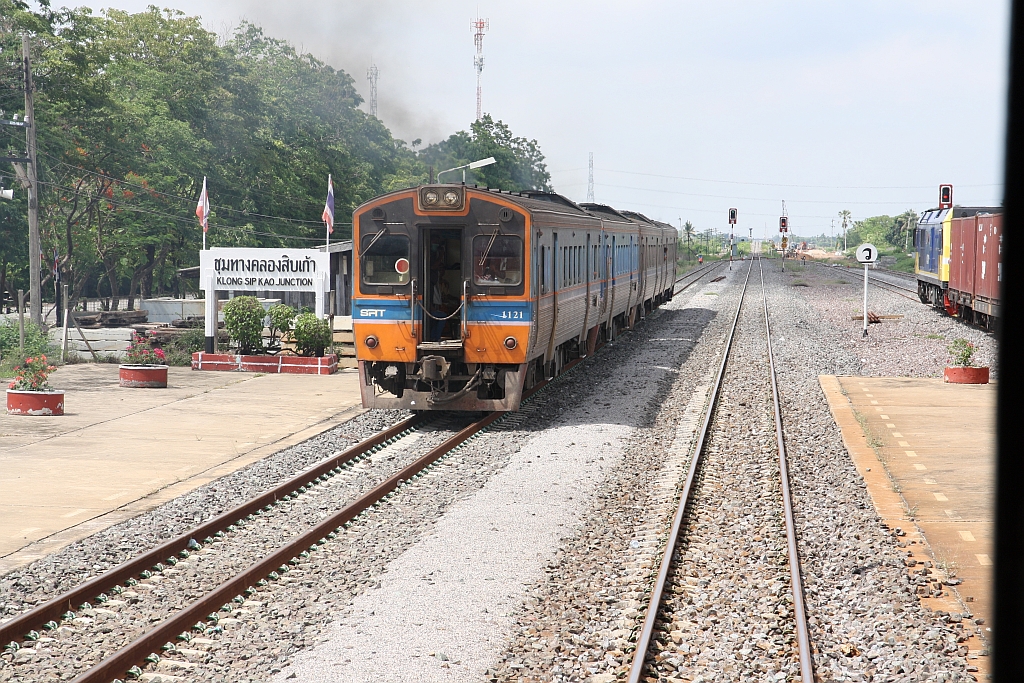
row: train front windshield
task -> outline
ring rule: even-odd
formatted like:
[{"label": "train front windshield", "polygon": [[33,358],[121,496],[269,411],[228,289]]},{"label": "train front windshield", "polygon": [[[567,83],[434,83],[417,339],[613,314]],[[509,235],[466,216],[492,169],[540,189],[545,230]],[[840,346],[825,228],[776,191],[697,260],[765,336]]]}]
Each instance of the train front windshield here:
[{"label": "train front windshield", "polygon": [[361,266],[363,283],[371,285],[402,285],[408,283],[410,276],[410,242],[408,237],[400,235],[368,235],[363,238]]},{"label": "train front windshield", "polygon": [[513,286],[522,283],[522,262],[523,242],[520,237],[512,235],[477,235],[473,241],[473,268],[475,284],[481,286]]}]

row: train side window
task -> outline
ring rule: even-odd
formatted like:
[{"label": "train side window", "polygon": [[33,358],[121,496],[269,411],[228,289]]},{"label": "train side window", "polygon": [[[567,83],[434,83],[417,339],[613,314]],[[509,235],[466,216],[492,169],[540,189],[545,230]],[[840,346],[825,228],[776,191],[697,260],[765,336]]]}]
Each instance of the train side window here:
[{"label": "train side window", "polygon": [[543,294],[547,292],[546,265],[546,248],[542,245],[539,249],[540,262],[539,263],[539,275],[540,293]]},{"label": "train side window", "polygon": [[[474,284],[485,286],[514,286],[522,283],[522,268],[523,242],[520,237],[512,235],[477,235],[473,242]],[[541,280],[543,288],[544,279],[542,274]]]},{"label": "train side window", "polygon": [[403,285],[408,283],[410,278],[409,256],[410,250],[409,237],[402,235],[383,235],[379,237],[371,234],[364,236],[361,246],[363,251],[361,262],[362,283],[369,285]]}]

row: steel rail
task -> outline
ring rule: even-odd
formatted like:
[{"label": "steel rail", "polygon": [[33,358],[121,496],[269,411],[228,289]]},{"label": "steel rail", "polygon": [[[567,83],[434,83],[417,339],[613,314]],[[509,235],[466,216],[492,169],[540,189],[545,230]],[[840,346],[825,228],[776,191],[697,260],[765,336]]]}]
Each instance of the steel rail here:
[{"label": "steel rail", "polygon": [[685,274],[675,281],[674,287],[687,278],[695,274],[698,275],[693,280],[673,291],[673,296],[683,291],[697,282],[706,275],[710,273],[715,268],[721,266],[724,262],[719,261],[709,263]]},{"label": "steel rail", "polygon": [[0,644],[22,639],[31,630],[38,628],[51,621],[59,621],[63,614],[132,578],[190,547],[193,541],[203,539],[223,531],[241,519],[260,510],[333,470],[396,437],[419,424],[427,417],[423,413],[410,417],[333,456],[320,462],[283,483],[237,506],[178,536],[136,556],[92,579],[0,625]]},{"label": "steel rail", "polygon": [[763,268],[759,262],[766,336],[779,461],[781,487],[785,516],[789,563],[793,596],[793,610],[796,629],[797,648],[799,653],[801,680],[805,683],[815,682],[813,660],[807,623],[797,538],[789,479],[786,448],[782,423],[781,403],[778,388],[771,337],[771,329],[763,271]]},{"label": "steel rail", "polygon": [[746,291],[753,263],[752,259],[746,276],[730,331],[726,343],[721,364],[714,382],[710,398],[681,495],[678,507],[675,513],[657,578],[652,590],[643,627],[637,641],[633,661],[628,679],[629,683],[640,683],[664,590],[668,578],[677,541],[691,497],[695,480],[703,459],[703,449],[715,411]]},{"label": "steel rail", "polygon": [[113,679],[123,677],[130,668],[143,662],[165,644],[191,628],[211,612],[215,612],[233,599],[295,558],[306,549],[314,550],[322,540],[367,509],[379,502],[404,483],[504,414],[503,412],[493,412],[478,420],[385,480],[333,515],[295,537],[277,550],[220,585],[215,589],[174,614],[149,631],[74,679],[72,683],[107,683]]}]

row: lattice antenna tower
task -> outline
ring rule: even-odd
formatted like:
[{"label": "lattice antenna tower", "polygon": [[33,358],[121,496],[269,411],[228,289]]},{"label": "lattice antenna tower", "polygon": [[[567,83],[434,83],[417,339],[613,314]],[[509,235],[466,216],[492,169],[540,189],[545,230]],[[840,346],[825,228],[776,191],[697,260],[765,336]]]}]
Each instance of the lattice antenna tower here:
[{"label": "lattice antenna tower", "polygon": [[594,188],[594,157],[593,152],[589,152],[589,173],[588,182],[587,203],[595,203]]},{"label": "lattice antenna tower", "polygon": [[376,118],[378,116],[377,99],[377,85],[379,74],[378,69],[371,60],[371,65],[367,72],[367,77],[369,84],[369,106],[371,115]]},{"label": "lattice antenna tower", "polygon": [[476,120],[482,119],[482,91],[481,78],[484,65],[483,46],[483,38],[486,31],[489,30],[489,19],[480,19],[479,15],[475,20],[471,20],[471,28],[474,33],[474,42],[476,49],[476,54],[474,58],[474,64],[477,74]]}]

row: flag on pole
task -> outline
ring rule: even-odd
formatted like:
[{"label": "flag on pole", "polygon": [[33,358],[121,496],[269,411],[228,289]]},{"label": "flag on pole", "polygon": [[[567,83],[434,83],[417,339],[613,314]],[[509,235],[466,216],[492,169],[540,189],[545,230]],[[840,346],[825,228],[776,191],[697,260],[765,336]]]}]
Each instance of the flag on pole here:
[{"label": "flag on pole", "polygon": [[52,270],[55,284],[60,282],[61,276],[60,269],[60,265],[59,254],[56,248],[53,255],[53,261]]},{"label": "flag on pole", "polygon": [[209,203],[207,190],[206,177],[204,176],[203,186],[196,210],[196,214],[203,228],[205,234],[208,230]]},{"label": "flag on pole", "polygon": [[332,179],[329,173],[328,184],[328,194],[324,210],[322,215],[322,219],[325,223],[327,227],[328,236],[333,233],[334,213],[334,196]]}]

